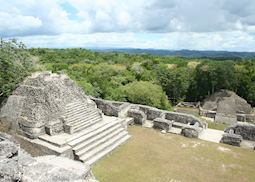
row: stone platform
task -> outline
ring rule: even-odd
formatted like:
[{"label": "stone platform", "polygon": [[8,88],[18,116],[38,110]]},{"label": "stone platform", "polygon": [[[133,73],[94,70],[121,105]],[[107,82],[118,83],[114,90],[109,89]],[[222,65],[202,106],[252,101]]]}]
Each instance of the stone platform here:
[{"label": "stone platform", "polygon": [[23,137],[25,139],[29,142],[40,148],[48,153],[67,157],[73,159],[79,160],[87,164],[91,165],[99,159],[107,154],[130,138],[130,136],[126,130],[122,127],[121,122],[125,122],[125,120],[119,118],[113,117],[104,116],[102,121],[91,126],[79,132],[73,134],[63,133],[56,135],[51,136],[46,134],[38,137],[38,139],[31,140]]}]

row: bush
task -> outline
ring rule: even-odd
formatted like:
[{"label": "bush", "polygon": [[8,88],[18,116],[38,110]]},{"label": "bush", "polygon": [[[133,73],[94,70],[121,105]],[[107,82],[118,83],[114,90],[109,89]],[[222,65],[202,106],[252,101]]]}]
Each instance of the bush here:
[{"label": "bush", "polygon": [[134,103],[152,106],[161,109],[167,109],[167,110],[171,109],[171,106],[166,95],[160,86],[152,83],[153,82],[141,81],[137,81],[130,83],[122,87],[122,89],[126,97],[127,101]]},{"label": "bush", "polygon": [[31,70],[32,66],[32,62],[24,44],[20,43],[15,40],[6,41],[2,39],[0,39],[0,103],[6,96],[7,98],[16,87],[16,85],[20,82],[28,75]]}]

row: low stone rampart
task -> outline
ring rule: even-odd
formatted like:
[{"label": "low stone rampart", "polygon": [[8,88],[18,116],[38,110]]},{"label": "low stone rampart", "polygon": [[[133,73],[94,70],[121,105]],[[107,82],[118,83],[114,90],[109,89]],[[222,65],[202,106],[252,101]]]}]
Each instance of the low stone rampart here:
[{"label": "low stone rampart", "polygon": [[255,124],[253,124],[245,122],[239,122],[230,127],[226,129],[225,130],[226,133],[231,133],[231,132],[237,135],[239,135],[243,137],[243,139],[248,140],[255,141]]},{"label": "low stone rampart", "polygon": [[157,108],[144,105],[134,104],[126,102],[119,102],[106,100],[94,98],[90,98],[96,103],[98,108],[101,109],[104,114],[110,116],[120,116],[121,112],[123,117],[128,115],[123,114],[123,109],[125,109],[127,113],[129,109],[134,110],[142,111],[145,115],[145,119],[148,120],[153,120],[157,118],[163,118],[169,120],[173,120],[176,122],[178,122],[186,124],[194,124],[197,122],[199,123],[199,127],[206,128],[207,128],[207,124],[203,122],[193,115],[175,112],[172,112],[164,110],[157,109]]}]

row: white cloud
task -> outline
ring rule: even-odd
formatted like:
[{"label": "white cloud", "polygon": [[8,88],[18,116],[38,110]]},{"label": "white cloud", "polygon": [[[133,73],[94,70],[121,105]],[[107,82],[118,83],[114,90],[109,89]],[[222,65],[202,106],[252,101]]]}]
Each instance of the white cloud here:
[{"label": "white cloud", "polygon": [[105,33],[83,34],[67,34],[47,36],[34,36],[18,37],[18,39],[22,41],[31,47],[98,47],[104,48],[109,47],[115,48],[120,47],[145,48],[168,49],[178,50],[179,49],[204,50],[209,50],[250,51],[255,51],[254,47],[255,43],[255,38],[249,34],[238,31],[228,32],[204,33],[198,33],[178,32],[161,34],[157,33],[144,34],[128,33]]},{"label": "white cloud", "polygon": [[[11,35],[20,34],[25,34],[30,31],[29,30],[34,28],[38,28],[42,26],[42,22],[39,18],[31,16],[26,16],[19,14],[14,14],[3,12],[0,11],[0,32],[2,32],[4,36],[4,34],[13,34]],[[12,21],[8,21],[8,20],[13,19]],[[21,22],[23,23],[20,23]]]},{"label": "white cloud", "polygon": [[[15,14],[26,17],[31,17],[41,21],[42,27],[29,27],[26,21],[20,21],[20,26],[34,29],[34,34],[77,33],[78,29],[80,33],[101,32],[121,32],[126,31],[141,32],[145,31],[152,32],[206,32],[229,31],[240,30],[244,31],[253,29],[255,25],[255,0],[212,0],[208,1],[200,0],[140,0],[133,1],[125,0],[69,0],[59,1],[46,0],[42,1],[30,0],[21,1],[15,0],[4,1],[0,0],[1,5],[0,10],[1,11],[0,18],[5,18],[4,14]],[[77,20],[70,19],[68,9],[64,9],[61,5],[64,1],[77,10]],[[15,16],[7,18],[9,22],[7,29],[15,23]],[[8,34],[2,30],[0,33]],[[21,32],[16,32],[17,35]]]},{"label": "white cloud", "polygon": [[[145,47],[178,49],[182,48],[195,49],[214,49],[247,50],[254,50],[255,44],[254,40],[255,34],[255,0],[212,0],[208,1],[202,0],[138,0],[134,1],[126,0],[47,0],[40,1],[32,0],[0,0],[0,37],[18,37],[26,41],[31,40],[30,45],[47,46],[56,45],[85,46],[85,44],[96,45],[131,47]],[[159,39],[153,39],[154,34],[158,34]],[[147,35],[145,38],[138,37],[142,34]],[[74,12],[70,11],[69,6],[76,11]],[[64,9],[63,2],[68,5]],[[43,40],[36,40],[39,36]]]}]

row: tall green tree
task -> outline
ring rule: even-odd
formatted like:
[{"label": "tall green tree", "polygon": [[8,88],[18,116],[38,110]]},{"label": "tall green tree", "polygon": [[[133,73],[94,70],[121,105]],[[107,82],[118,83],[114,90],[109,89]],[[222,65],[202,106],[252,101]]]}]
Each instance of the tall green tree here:
[{"label": "tall green tree", "polygon": [[9,96],[12,91],[14,90],[18,83],[22,81],[29,73],[30,72],[32,67],[32,63],[28,52],[24,44],[15,40],[11,40],[7,41],[2,39],[0,39],[0,101],[2,101],[5,97]]},{"label": "tall green tree", "polygon": [[[234,91],[236,91],[237,87],[237,76],[236,78],[234,63],[225,61],[223,62],[214,61],[210,61],[208,62],[204,62],[198,65],[196,68],[194,77],[194,81],[192,87],[194,87],[193,89],[189,89],[193,91],[193,95],[199,97],[197,98],[192,98],[195,100],[201,100],[210,95],[220,90],[221,89],[226,89]],[[196,92],[198,93],[194,93],[194,91]]]},{"label": "tall green tree", "polygon": [[172,69],[167,68],[165,65],[158,67],[157,73],[159,82],[163,88],[171,102],[175,104],[181,101],[185,100],[189,85],[190,81],[189,80],[189,72],[187,68],[185,67],[176,68]]},{"label": "tall green tree", "polygon": [[251,104],[254,106],[255,106],[255,62],[253,61],[247,61],[240,64],[235,67],[236,73],[238,79],[237,94],[244,98]]}]

